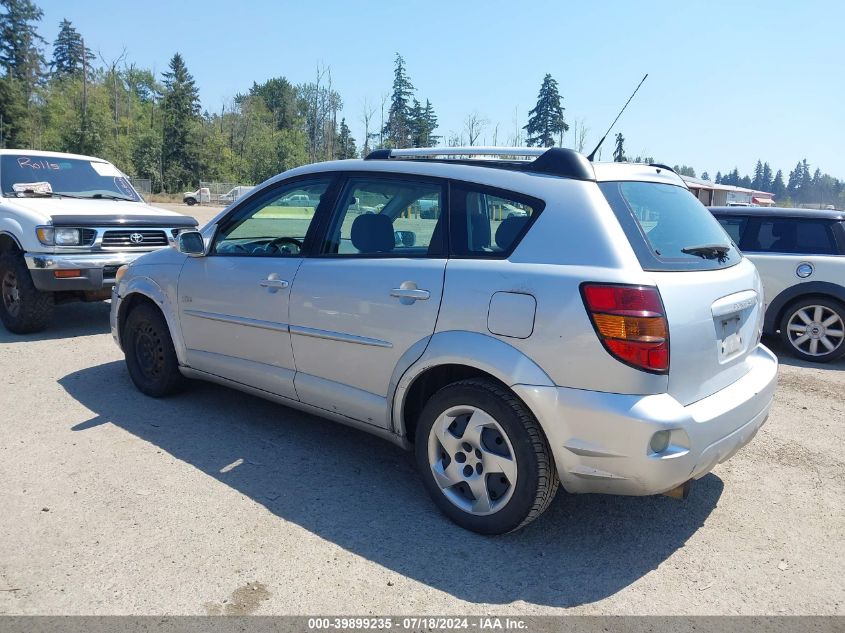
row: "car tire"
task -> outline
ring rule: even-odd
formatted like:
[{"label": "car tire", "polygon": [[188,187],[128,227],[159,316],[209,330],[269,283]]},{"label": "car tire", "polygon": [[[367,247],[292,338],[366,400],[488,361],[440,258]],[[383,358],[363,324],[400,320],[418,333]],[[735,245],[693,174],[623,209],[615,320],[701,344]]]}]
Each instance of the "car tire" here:
[{"label": "car tire", "polygon": [[783,314],[780,325],[780,335],[783,342],[794,356],[809,362],[826,363],[845,356],[845,305],[833,299],[825,297],[806,297],[795,302],[787,307]]},{"label": "car tire", "polygon": [[52,319],[55,305],[53,293],[39,291],[35,286],[24,259],[19,253],[5,252],[0,257],[0,319],[9,331],[18,334],[27,334],[42,331],[49,325]]},{"label": "car tire", "polygon": [[192,198],[187,198],[185,201],[186,204],[190,207],[190,206],[194,206],[197,202],[196,199]]},{"label": "car tire", "polygon": [[548,443],[536,419],[523,403],[507,388],[492,380],[475,378],[452,383],[436,392],[428,401],[421,412],[415,439],[415,456],[424,484],[438,508],[459,526],[478,533],[490,535],[504,534],[521,528],[542,514],[554,498],[560,484]]},{"label": "car tire", "polygon": [[159,309],[148,303],[143,303],[131,309],[126,319],[121,339],[130,376],[136,387],[143,393],[149,396],[159,398],[177,393],[185,388],[187,380],[180,372],[177,358],[169,329],[163,315]]}]

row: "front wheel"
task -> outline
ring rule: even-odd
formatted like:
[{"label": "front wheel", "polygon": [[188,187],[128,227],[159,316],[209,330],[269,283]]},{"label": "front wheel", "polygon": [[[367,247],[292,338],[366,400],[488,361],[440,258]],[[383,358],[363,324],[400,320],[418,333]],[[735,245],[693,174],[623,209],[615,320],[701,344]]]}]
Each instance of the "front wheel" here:
[{"label": "front wheel", "polygon": [[467,379],[444,387],[431,397],[422,411],[415,439],[416,461],[426,487],[439,509],[461,527],[483,534],[503,534],[522,527],[542,514],[554,498],[559,482],[546,438],[533,415],[514,394],[494,381],[486,379]]},{"label": "front wheel", "polygon": [[46,328],[52,320],[54,308],[54,297],[52,293],[39,291],[34,284],[23,257],[16,253],[6,252],[0,256],[0,319],[8,330],[14,333],[23,334],[39,332]]},{"label": "front wheel", "polygon": [[794,355],[806,361],[823,363],[833,361],[845,355],[845,305],[834,300],[821,297],[812,297],[798,301],[787,309],[780,325],[781,338]]},{"label": "front wheel", "polygon": [[187,198],[185,201],[185,203],[189,206],[193,206],[197,203],[196,199],[192,198]]},{"label": "front wheel", "polygon": [[162,397],[176,393],[184,388],[187,382],[179,370],[177,357],[166,321],[156,306],[146,303],[133,308],[127,317],[123,332],[122,340],[128,371],[133,382],[138,389],[145,394],[154,397]]}]

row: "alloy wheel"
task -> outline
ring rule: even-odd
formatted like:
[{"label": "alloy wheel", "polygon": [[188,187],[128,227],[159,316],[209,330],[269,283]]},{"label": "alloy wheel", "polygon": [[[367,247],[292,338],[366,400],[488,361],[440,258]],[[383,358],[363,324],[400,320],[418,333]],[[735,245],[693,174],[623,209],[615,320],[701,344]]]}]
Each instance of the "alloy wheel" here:
[{"label": "alloy wheel", "polygon": [[493,514],[506,505],[513,494],[516,484],[518,470],[513,447],[502,426],[485,411],[469,405],[463,405],[450,408],[442,413],[433,424],[428,439],[428,450],[429,464],[435,480],[445,497],[453,504],[465,512],[479,516]]},{"label": "alloy wheel", "polygon": [[845,325],[841,316],[831,308],[821,305],[811,305],[802,307],[794,312],[790,318],[787,326],[789,341],[799,351],[810,356],[819,356],[826,355],[840,348],[845,340]]}]

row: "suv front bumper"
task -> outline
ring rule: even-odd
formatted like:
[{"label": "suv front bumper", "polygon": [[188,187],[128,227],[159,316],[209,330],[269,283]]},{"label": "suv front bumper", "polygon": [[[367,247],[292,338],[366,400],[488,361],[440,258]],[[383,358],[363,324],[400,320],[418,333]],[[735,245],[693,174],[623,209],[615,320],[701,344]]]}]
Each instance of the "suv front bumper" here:
[{"label": "suv front bumper", "polygon": [[[36,288],[42,291],[96,291],[109,288],[114,285],[114,279],[117,268],[134,260],[150,251],[128,252],[47,254],[25,253],[25,260]],[[68,271],[75,270],[80,273],[72,277],[56,277],[56,271]]]},{"label": "suv front bumper", "polygon": [[[777,358],[761,344],[747,360],[751,368],[742,378],[725,388],[697,402],[684,406],[668,394],[646,395],[627,395],[563,388],[517,385],[512,388],[533,410],[545,432],[554,456],[561,483],[568,492],[631,495],[648,495],[666,492],[689,480],[703,477],[719,463],[725,461],[751,440],[768,416],[777,382]],[[655,454],[651,449],[650,442],[657,431],[669,431],[671,440],[667,449]]]}]

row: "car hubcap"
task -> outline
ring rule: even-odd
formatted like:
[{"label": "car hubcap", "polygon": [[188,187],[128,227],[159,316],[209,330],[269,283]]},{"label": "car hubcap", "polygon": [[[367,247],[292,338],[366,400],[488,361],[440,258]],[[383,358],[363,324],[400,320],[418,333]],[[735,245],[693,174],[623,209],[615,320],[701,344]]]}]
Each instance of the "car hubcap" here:
[{"label": "car hubcap", "polygon": [[840,316],[833,310],[825,306],[815,305],[801,308],[792,315],[788,323],[788,334],[791,344],[800,351],[811,356],[821,356],[832,352],[840,347],[845,339],[845,324]]},{"label": "car hubcap", "polygon": [[514,450],[504,430],[492,416],[473,406],[465,405],[449,408],[437,418],[429,434],[428,449],[430,467],[438,486],[449,501],[464,511],[478,516],[493,514],[506,505],[512,496],[517,480],[517,467]]},{"label": "car hubcap", "polygon": [[164,364],[164,349],[159,336],[153,328],[146,323],[137,330],[134,342],[135,357],[138,365],[143,374],[149,378],[157,378],[163,370]]},{"label": "car hubcap", "polygon": [[15,273],[9,270],[4,276],[2,282],[2,298],[5,310],[10,316],[15,317],[19,315],[21,302],[20,294]]}]

